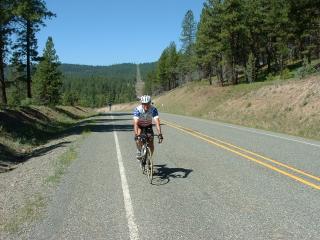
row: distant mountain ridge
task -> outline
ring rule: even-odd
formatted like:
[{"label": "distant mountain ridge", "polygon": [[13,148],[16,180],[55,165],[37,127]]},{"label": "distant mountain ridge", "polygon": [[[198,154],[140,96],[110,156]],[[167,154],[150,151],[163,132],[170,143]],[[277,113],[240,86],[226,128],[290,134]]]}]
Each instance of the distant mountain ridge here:
[{"label": "distant mountain ridge", "polygon": [[[106,66],[98,66],[90,65],[74,64],[62,63],[59,67],[60,71],[65,75],[69,77],[85,78],[92,77],[100,77],[113,78],[131,80],[136,78],[136,74],[137,64],[131,63],[127,63],[117,64]],[[145,79],[148,73],[156,69],[157,62],[153,62],[149,63],[145,63],[139,64],[140,72],[143,81]],[[5,76],[8,76],[10,66],[5,66]]]},{"label": "distant mountain ridge", "polygon": [[[69,76],[85,78],[90,77],[102,77],[122,79],[130,80],[136,78],[136,74],[137,64],[129,63],[118,64],[107,66],[94,66],[90,65],[70,64],[62,63],[59,68],[64,75]],[[156,61],[151,63],[145,63],[139,64],[141,74],[143,80],[148,73],[156,68]]]},{"label": "distant mountain ridge", "polygon": [[123,64],[119,64],[108,66],[94,66],[71,64],[61,64],[60,69],[63,75],[62,101],[64,105],[76,105],[94,107],[99,107],[103,106],[108,102],[117,103],[134,101],[136,98],[136,91],[135,86],[138,77],[141,76],[142,80],[145,79],[149,72],[156,70],[156,63],[147,63],[139,64],[140,76],[137,70],[138,69],[137,64],[129,63],[125,63]]}]

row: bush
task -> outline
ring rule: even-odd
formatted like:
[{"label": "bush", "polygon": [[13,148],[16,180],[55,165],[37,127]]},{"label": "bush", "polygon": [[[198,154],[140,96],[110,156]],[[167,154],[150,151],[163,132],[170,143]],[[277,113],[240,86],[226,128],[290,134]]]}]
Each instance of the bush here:
[{"label": "bush", "polygon": [[281,72],[280,77],[280,78],[284,80],[284,79],[288,79],[294,77],[294,76],[290,71],[288,68],[286,68]]},{"label": "bush", "polygon": [[256,60],[253,54],[251,52],[249,55],[248,62],[246,64],[245,73],[247,81],[250,83],[254,82],[256,79],[256,68],[255,64]]},{"label": "bush", "polygon": [[35,101],[31,98],[26,98],[21,101],[21,106],[26,107],[32,105],[36,104],[35,103]]},{"label": "bush", "polygon": [[269,73],[266,78],[266,81],[271,81],[276,80],[276,76],[275,76],[271,73]]},{"label": "bush", "polygon": [[69,105],[73,106],[77,104],[79,100],[79,98],[77,94],[69,92],[65,92],[62,97],[62,104],[66,106]]},{"label": "bush", "polygon": [[303,60],[303,64],[301,68],[297,71],[297,75],[300,79],[306,76],[317,72],[316,68],[313,67],[311,63],[309,63],[308,59],[305,57]]}]

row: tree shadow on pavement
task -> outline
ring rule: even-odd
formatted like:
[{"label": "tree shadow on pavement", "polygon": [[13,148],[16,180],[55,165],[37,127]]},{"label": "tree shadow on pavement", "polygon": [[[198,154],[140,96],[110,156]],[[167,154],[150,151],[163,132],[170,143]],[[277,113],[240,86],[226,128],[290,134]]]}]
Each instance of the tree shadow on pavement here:
[{"label": "tree shadow on pavement", "polygon": [[193,171],[192,169],[178,168],[172,168],[166,167],[166,164],[162,164],[164,165],[154,165],[154,172],[155,170],[154,178],[152,184],[155,185],[163,185],[168,183],[172,180],[170,179],[183,178],[187,178],[189,174]]},{"label": "tree shadow on pavement", "polygon": [[40,148],[42,147],[36,149],[31,152],[23,154],[22,153],[18,153],[6,146],[2,144],[0,144],[0,173],[9,171],[14,170],[17,166],[18,164],[23,163],[29,160],[30,158],[37,157],[44,155],[49,152],[57,148],[61,147],[65,147],[72,142],[68,141],[65,141],[59,143],[44,147]]},{"label": "tree shadow on pavement", "polygon": [[[40,146],[30,152],[24,152],[22,151],[18,152],[10,147],[0,143],[0,172],[3,172],[12,170],[20,163],[26,162],[31,158],[44,155],[54,149],[67,146],[70,142],[61,140],[62,142],[48,146],[41,145],[53,140],[62,139],[71,135],[79,135],[85,132],[93,132],[98,133],[118,131],[126,131],[128,132],[133,131],[133,125],[130,123],[122,123],[119,121],[125,121],[133,119],[125,116],[131,115],[131,113],[112,113],[108,114],[104,113],[78,122],[75,126],[63,130],[53,129],[52,131],[50,126],[46,126],[41,122],[37,122],[38,125],[44,125],[41,129],[34,125],[35,120],[27,117],[22,118],[22,113],[10,113],[10,115],[4,115],[0,122],[1,126],[4,128],[8,127],[8,133],[13,124],[16,129],[20,130],[12,134],[16,139],[25,139],[25,142],[29,142],[33,144],[32,139],[36,140],[36,145]],[[38,113],[28,109],[23,109],[24,113],[29,110],[28,114],[34,116]],[[40,119],[46,119],[46,116],[36,116]],[[109,116],[115,116],[112,120]],[[0,117],[2,117],[1,112]]]},{"label": "tree shadow on pavement", "polygon": [[36,157],[42,156],[51,151],[57,148],[62,147],[66,147],[69,143],[70,145],[71,141],[66,141],[62,142],[48,146],[40,148],[37,149],[26,155],[23,159],[25,161],[31,158]]},{"label": "tree shadow on pavement", "polygon": [[70,118],[77,120],[81,119],[83,118],[79,116],[75,114],[74,114],[71,112],[59,107],[53,107],[54,110],[60,113],[69,117]]}]

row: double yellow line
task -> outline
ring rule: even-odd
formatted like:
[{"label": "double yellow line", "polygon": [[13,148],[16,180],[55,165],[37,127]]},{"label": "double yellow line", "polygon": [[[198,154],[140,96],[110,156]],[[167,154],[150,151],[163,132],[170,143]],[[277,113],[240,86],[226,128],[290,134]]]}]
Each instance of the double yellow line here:
[{"label": "double yellow line", "polygon": [[[320,177],[318,177],[288,165],[272,159],[258,154],[248,150],[231,144],[209,136],[191,129],[172,123],[162,120],[166,125],[184,132],[207,142],[234,153],[240,156],[259,164],[293,179],[302,183],[318,190],[320,190],[320,186],[306,179],[302,178],[303,177],[315,180],[316,182],[320,182]],[[271,162],[278,167],[276,167],[270,164]],[[300,176],[293,175],[293,173],[300,175]],[[284,169],[280,169],[279,166],[283,168]],[[290,172],[287,171],[292,171]]]}]

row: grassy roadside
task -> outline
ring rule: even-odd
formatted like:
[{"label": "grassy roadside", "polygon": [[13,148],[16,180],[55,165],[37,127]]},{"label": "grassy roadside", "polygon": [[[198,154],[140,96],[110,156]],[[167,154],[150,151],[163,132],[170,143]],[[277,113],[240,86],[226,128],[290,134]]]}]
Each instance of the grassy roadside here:
[{"label": "grassy roadside", "polygon": [[[77,159],[78,155],[78,150],[83,140],[90,134],[90,130],[84,129],[80,137],[76,141],[72,142],[68,148],[62,152],[55,158],[45,158],[40,161],[45,161],[49,162],[46,164],[49,169],[43,169],[41,168],[37,170],[41,172],[41,177],[39,178],[40,184],[34,184],[39,187],[33,187],[31,192],[29,191],[23,194],[24,196],[22,202],[13,209],[13,214],[7,215],[4,222],[0,220],[0,239],[1,237],[1,229],[8,234],[21,234],[21,230],[30,224],[40,219],[43,215],[43,211],[48,204],[49,200],[48,194],[51,190],[49,189],[55,188],[60,182],[62,177],[66,172],[69,166]],[[48,173],[43,173],[43,170],[44,170]],[[30,176],[32,174],[29,172]]]},{"label": "grassy roadside", "polygon": [[26,160],[26,158],[31,157],[34,149],[36,147],[44,144],[51,140],[66,136],[66,130],[76,125],[84,119],[97,114],[93,109],[77,107],[69,107],[59,106],[55,107],[33,106],[28,107],[22,107],[14,109],[6,109],[0,110],[0,163],[10,163],[15,164]]},{"label": "grassy roadside", "polygon": [[69,147],[67,151],[65,152],[60,156],[59,157],[54,164],[54,173],[46,178],[43,183],[53,186],[57,185],[60,181],[61,178],[65,172],[67,168],[71,165],[73,161],[77,159],[78,155],[77,149],[84,138],[85,138],[90,135],[90,130],[86,129],[84,129],[81,135],[81,139]]},{"label": "grassy roadside", "polygon": [[[191,82],[183,86],[162,94],[161,96],[156,96],[153,100],[160,113],[164,112],[195,117],[245,126],[298,136],[311,139],[320,140],[320,74],[313,74],[301,79],[298,77],[291,77],[296,75],[297,69],[293,69],[292,71],[287,73],[290,78],[281,79],[281,75],[269,77],[265,81],[222,87],[214,85],[209,85],[208,81]],[[131,111],[139,102],[135,103],[121,104],[113,107],[115,111]]]},{"label": "grassy roadside", "polygon": [[219,87],[217,86],[209,86],[207,82],[193,82],[159,97],[155,98],[154,101],[159,111],[183,115],[192,116],[257,128],[299,136],[307,138],[320,140],[320,75],[313,75],[303,79],[293,78],[282,80],[276,78],[268,81],[249,84],[240,84],[236,86]]},{"label": "grassy roadside", "polygon": [[35,194],[28,199],[23,206],[17,209],[15,215],[11,217],[11,219],[5,223],[4,222],[3,227],[4,231],[12,234],[18,232],[21,227],[24,223],[34,221],[39,218],[40,214],[39,213],[39,209],[45,207],[46,203],[45,199],[42,194]]},{"label": "grassy roadside", "polygon": [[61,178],[65,172],[66,168],[71,165],[71,164],[77,157],[77,153],[74,147],[75,146],[71,146],[66,152],[62,154],[56,162],[55,165],[54,174],[50,176],[47,177],[45,181],[46,184],[54,185],[58,184]]}]

